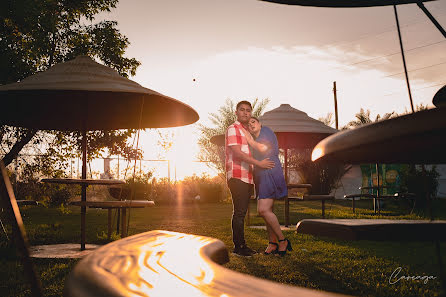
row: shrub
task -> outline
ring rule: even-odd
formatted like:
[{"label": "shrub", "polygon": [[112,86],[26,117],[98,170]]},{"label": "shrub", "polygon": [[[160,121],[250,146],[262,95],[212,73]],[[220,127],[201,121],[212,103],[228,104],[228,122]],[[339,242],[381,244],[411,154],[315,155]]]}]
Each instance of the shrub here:
[{"label": "shrub", "polygon": [[196,196],[200,196],[200,202],[219,202],[223,200],[222,194],[224,186],[220,178],[216,177],[212,178],[205,174],[200,177],[194,175],[190,177],[187,177],[182,181],[180,186],[183,190],[183,196],[187,199],[194,200]]},{"label": "shrub", "polygon": [[50,196],[50,200],[49,202],[51,206],[59,206],[67,204],[69,200],[72,196],[72,190],[71,192],[67,185],[53,185],[50,189],[50,193],[49,198]]},{"label": "shrub", "polygon": [[171,203],[176,202],[176,191],[173,183],[172,183],[166,178],[162,178],[158,180],[154,178],[152,181],[151,186],[151,190],[149,196],[151,200],[155,201],[156,204]]},{"label": "shrub", "polygon": [[15,195],[17,200],[32,200],[41,202],[45,206],[54,206],[58,207],[62,204],[66,205],[68,202],[75,194],[80,192],[80,186],[72,185],[50,184],[45,184],[41,183],[37,180],[29,180],[25,181],[18,181],[13,184]]},{"label": "shrub", "polygon": [[126,180],[126,184],[124,185],[113,187],[108,187],[109,194],[115,199],[122,200],[128,200],[132,199],[137,200],[150,200],[150,196],[152,184],[151,181],[153,173],[154,172],[150,171],[146,173],[140,173],[134,177],[136,178],[131,177]]},{"label": "shrub", "polygon": [[349,170],[351,166],[341,164],[337,164],[321,161],[311,162],[311,150],[296,151],[292,150],[290,156],[289,166],[296,169],[301,179],[301,183],[307,183],[312,185],[311,194],[321,194],[323,195],[328,194],[337,186],[339,181],[345,173]]},{"label": "shrub", "polygon": [[401,188],[402,192],[412,193],[416,195],[415,202],[415,208],[420,209],[426,207],[427,203],[427,195],[430,198],[435,198],[438,188],[438,179],[439,175],[434,164],[430,169],[426,168],[424,174],[421,166],[417,166],[411,165],[401,172]]}]

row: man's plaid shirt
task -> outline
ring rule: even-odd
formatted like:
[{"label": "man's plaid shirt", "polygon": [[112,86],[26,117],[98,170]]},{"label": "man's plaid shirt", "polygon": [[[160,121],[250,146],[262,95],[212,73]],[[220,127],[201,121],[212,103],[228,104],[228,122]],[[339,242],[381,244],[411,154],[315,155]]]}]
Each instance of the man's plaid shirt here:
[{"label": "man's plaid shirt", "polygon": [[245,136],[241,130],[242,124],[238,121],[237,121],[229,126],[226,132],[225,137],[225,157],[226,176],[228,181],[231,178],[235,178],[247,183],[253,184],[253,169],[251,164],[235,158],[228,146],[240,145],[241,151],[251,156],[251,152],[247,141]]}]

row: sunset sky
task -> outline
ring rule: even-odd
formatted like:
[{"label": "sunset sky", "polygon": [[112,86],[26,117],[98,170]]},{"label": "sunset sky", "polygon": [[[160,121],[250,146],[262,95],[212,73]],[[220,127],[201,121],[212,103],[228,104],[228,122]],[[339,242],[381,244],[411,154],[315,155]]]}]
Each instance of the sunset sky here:
[{"label": "sunset sky", "polygon": [[[103,14],[95,21],[103,19],[116,20],[120,31],[129,38],[131,44],[126,53],[126,57],[136,57],[142,64],[132,79],[144,86],[180,100],[192,106],[200,115],[200,123],[209,124],[208,118],[209,112],[216,112],[228,97],[236,101],[268,98],[272,101],[267,107],[267,111],[287,103],[316,119],[334,111],[332,86],[337,81],[339,120],[340,127],[351,120],[361,108],[370,109],[372,116],[393,111],[400,113],[410,109],[399,46],[393,7],[359,8],[318,8],[283,5],[252,0],[177,0],[149,1],[121,0],[116,8],[111,13]],[[446,40],[417,6],[412,4],[398,6],[400,21],[414,104],[431,104],[433,95],[446,81]],[[195,125],[175,129],[176,147],[172,148],[171,159],[177,154],[181,155],[180,166],[186,167],[199,151],[196,142],[198,133]],[[147,158],[157,158],[160,153],[156,146],[158,140],[154,132],[144,133],[141,143]],[[446,0],[424,3],[427,8],[442,26],[446,29]]]}]

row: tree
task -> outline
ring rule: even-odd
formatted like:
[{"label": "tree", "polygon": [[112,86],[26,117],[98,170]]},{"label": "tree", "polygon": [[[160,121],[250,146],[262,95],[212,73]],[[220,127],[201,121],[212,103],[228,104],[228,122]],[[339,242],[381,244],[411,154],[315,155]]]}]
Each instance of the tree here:
[{"label": "tree", "polygon": [[[118,31],[116,21],[102,21],[98,23],[92,23],[98,13],[109,11],[117,5],[118,0],[85,0],[81,1],[65,0],[56,1],[48,0],[5,0],[0,3],[0,70],[0,85],[15,82],[38,72],[43,71],[58,63],[70,60],[79,55],[87,55],[115,69],[123,76],[127,77],[135,74],[140,62],[133,58],[124,57],[125,51],[129,44],[129,40]],[[54,161],[58,160],[59,165],[64,163],[68,155],[77,154],[80,150],[80,134],[76,132],[48,132],[5,126],[0,127],[1,152],[6,165],[10,164],[28,143],[28,148],[42,146],[47,149],[42,158],[38,158],[31,163],[34,167],[44,161],[46,165],[40,164],[39,168],[51,168]],[[100,156],[107,148],[111,154],[121,154],[128,158],[140,154],[125,142],[136,130],[126,130],[124,131],[92,131],[87,134],[88,141],[89,157]]]},{"label": "tree", "polygon": [[325,117],[319,117],[318,120],[322,122],[324,124],[328,126],[332,126],[335,122],[335,119],[333,117],[333,113],[329,112]]},{"label": "tree", "polygon": [[346,173],[351,169],[352,165],[339,164],[321,160],[313,162],[311,158],[312,149],[295,150],[297,149],[291,150],[288,163],[290,168],[296,169],[300,179],[300,183],[307,183],[312,185],[311,194],[321,194],[326,195],[331,193],[333,189],[336,189],[341,178]]},{"label": "tree", "polygon": [[[224,147],[220,147],[211,143],[210,140],[213,136],[224,134],[227,128],[236,121],[236,103],[230,99],[227,99],[224,105],[219,108],[217,113],[210,113],[209,119],[215,127],[209,127],[199,123],[198,127],[201,133],[201,136],[198,141],[200,148],[200,154],[197,158],[201,161],[209,161],[211,166],[215,168],[220,174],[225,174],[225,168],[224,161],[225,163]],[[252,116],[259,117],[263,114],[266,106],[269,102],[268,98],[260,100],[257,97],[252,104],[253,109]]]},{"label": "tree", "polygon": [[[37,72],[43,71],[55,64],[72,59],[79,55],[88,55],[99,59],[106,65],[116,69],[122,76],[134,75],[140,62],[133,58],[125,58],[123,55],[129,44],[129,40],[118,31],[116,21],[104,21],[94,24],[95,15],[101,12],[108,11],[116,7],[118,0],[85,0],[81,1],[65,0],[58,1],[46,0],[5,0],[0,7],[0,59],[2,68],[0,79],[1,84],[15,82]],[[91,24],[83,24],[91,21]]]},{"label": "tree", "polygon": [[361,108],[359,113],[355,113],[355,120],[349,122],[346,126],[348,128],[353,128],[366,124],[383,120],[386,120],[399,115],[395,112],[393,111],[390,113],[386,113],[381,117],[382,116],[378,113],[375,119],[376,120],[372,120],[370,116],[370,110],[365,111],[363,110],[365,109]]}]

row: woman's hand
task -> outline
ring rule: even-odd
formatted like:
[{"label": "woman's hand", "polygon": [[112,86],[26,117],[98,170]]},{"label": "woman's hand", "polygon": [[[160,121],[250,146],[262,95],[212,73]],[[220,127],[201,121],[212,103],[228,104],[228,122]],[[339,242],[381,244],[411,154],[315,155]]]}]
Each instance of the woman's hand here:
[{"label": "woman's hand", "polygon": [[255,141],[254,140],[252,136],[247,130],[242,127],[240,127],[241,130],[244,134],[247,140],[248,144],[252,146]]},{"label": "woman's hand", "polygon": [[260,152],[264,152],[269,148],[264,144],[260,143],[253,139],[253,137],[247,130],[242,127],[241,126],[241,130],[245,135],[248,143],[251,147]]}]

